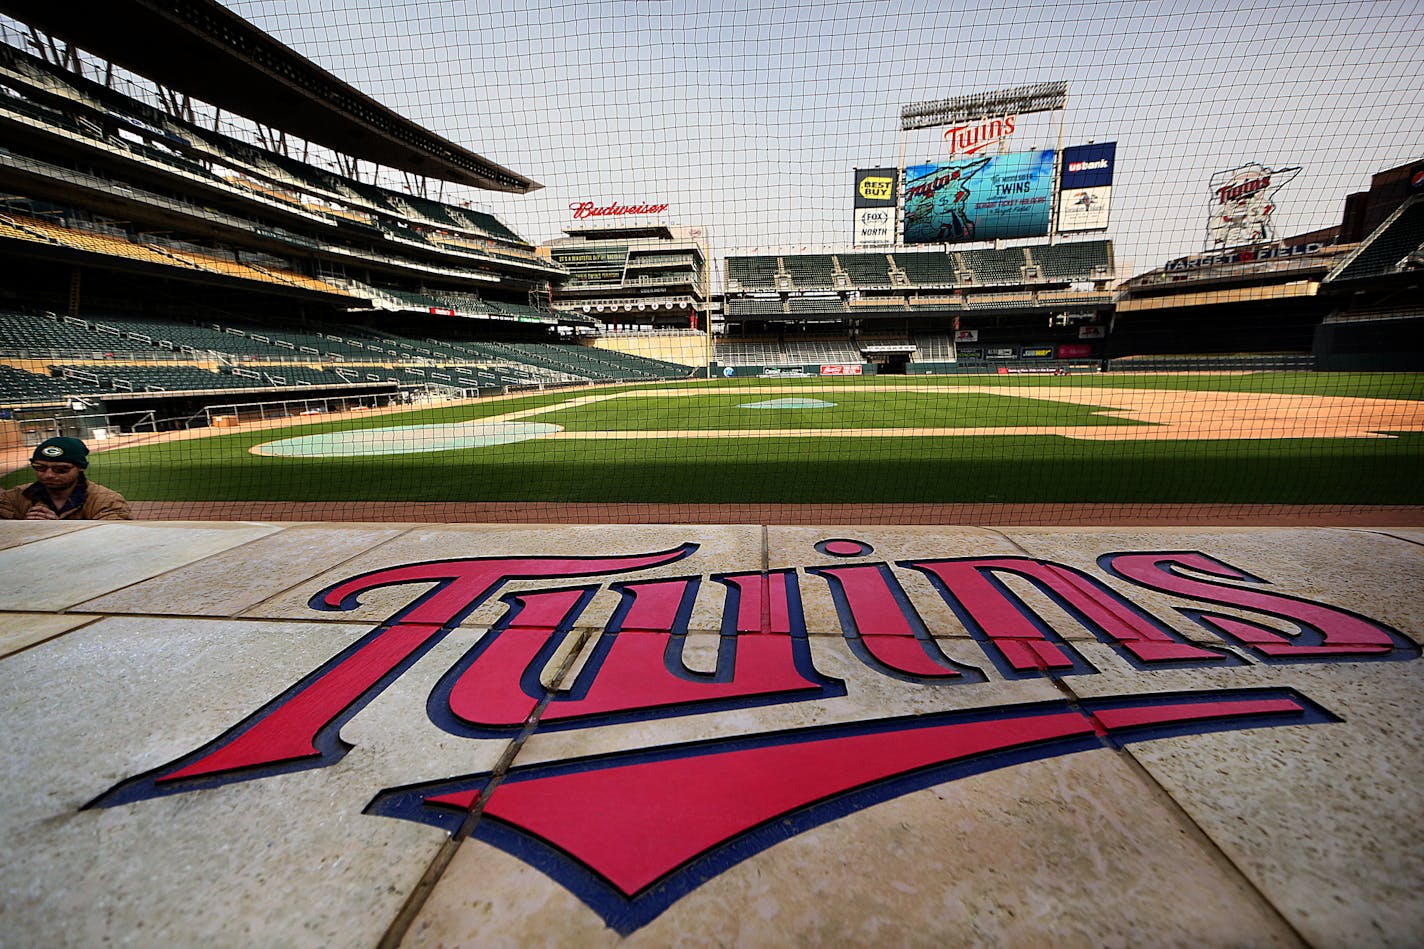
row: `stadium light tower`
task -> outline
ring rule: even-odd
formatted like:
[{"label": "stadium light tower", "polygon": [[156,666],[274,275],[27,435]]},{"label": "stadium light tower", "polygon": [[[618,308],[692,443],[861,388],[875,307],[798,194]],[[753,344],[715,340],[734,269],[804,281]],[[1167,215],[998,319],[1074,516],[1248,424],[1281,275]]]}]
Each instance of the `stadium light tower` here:
[{"label": "stadium light tower", "polygon": [[1060,81],[1039,83],[991,92],[978,93],[951,98],[906,104],[901,108],[901,130],[906,131],[936,127],[991,117],[1062,110],[1066,109],[1067,83]]}]

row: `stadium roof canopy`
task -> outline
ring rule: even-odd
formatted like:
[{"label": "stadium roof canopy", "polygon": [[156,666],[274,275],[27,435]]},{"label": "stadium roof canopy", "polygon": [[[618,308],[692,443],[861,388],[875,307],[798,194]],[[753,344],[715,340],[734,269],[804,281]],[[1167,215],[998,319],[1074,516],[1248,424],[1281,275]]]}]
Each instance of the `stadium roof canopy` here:
[{"label": "stadium roof canopy", "polygon": [[211,104],[350,156],[421,176],[504,192],[527,193],[543,185],[486,159],[418,125],[351,86],[212,0],[0,0],[0,10],[20,21],[143,76]]}]

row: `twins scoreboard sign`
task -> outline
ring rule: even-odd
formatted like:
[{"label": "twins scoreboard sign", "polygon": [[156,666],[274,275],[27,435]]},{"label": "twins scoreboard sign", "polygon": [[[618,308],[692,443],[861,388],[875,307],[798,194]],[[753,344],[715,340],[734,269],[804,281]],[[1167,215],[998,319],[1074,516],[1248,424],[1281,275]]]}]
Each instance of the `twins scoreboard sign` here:
[{"label": "twins scoreboard sign", "polygon": [[1048,150],[997,155],[981,155],[972,158],[910,166],[905,169],[904,240],[906,244],[965,242],[1046,235],[1049,230],[1055,152]]},{"label": "twins scoreboard sign", "polygon": [[[832,603],[839,634],[815,639],[843,643],[849,668],[926,697],[923,713],[840,720],[653,745],[467,773],[416,774],[373,795],[364,813],[472,834],[556,879],[623,935],[641,928],[686,895],[780,841],[916,790],[1029,761],[1178,735],[1339,722],[1338,714],[1286,682],[1184,691],[1153,689],[1153,676],[1167,670],[1418,659],[1419,647],[1388,624],[1316,599],[1270,589],[1271,579],[1197,549],[1115,549],[1097,555],[1095,569],[1020,555],[879,557],[863,539],[821,535],[801,566],[713,573],[686,569],[700,549],[697,542],[634,553],[471,557],[391,564],[330,583],[309,599],[313,612],[340,613],[408,589],[403,605],[206,743],[146,772],[122,779],[87,807],[146,807],[152,799],[199,792],[245,799],[231,786],[310,771],[368,752],[341,739],[341,728],[486,604],[497,619],[442,671],[434,669],[424,715],[454,741],[501,739],[807,703],[833,710],[848,701],[847,683],[814,660],[805,606],[811,592]],[[1064,623],[1089,634],[1140,676],[1141,686],[1101,697],[1014,701],[1013,684],[1099,674],[1091,653]],[[691,616],[698,607],[719,622],[715,668],[692,669],[686,661]],[[573,680],[550,692],[540,678],[580,629],[590,634]],[[1142,604],[1165,595],[1192,605],[1174,607],[1197,632],[1189,638]],[[947,607],[969,635],[948,648],[924,617]],[[595,597],[612,612],[592,614]]]}]

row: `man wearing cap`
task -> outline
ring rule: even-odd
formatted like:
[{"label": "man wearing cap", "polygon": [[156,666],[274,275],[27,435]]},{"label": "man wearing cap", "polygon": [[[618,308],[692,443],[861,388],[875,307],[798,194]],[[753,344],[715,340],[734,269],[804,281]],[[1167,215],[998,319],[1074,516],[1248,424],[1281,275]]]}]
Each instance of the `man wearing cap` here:
[{"label": "man wearing cap", "polygon": [[70,437],[55,437],[42,442],[32,453],[31,464],[36,473],[36,481],[30,485],[11,488],[0,494],[0,519],[123,519],[133,519],[128,504],[121,494],[88,480],[85,474],[89,450],[81,440]]}]

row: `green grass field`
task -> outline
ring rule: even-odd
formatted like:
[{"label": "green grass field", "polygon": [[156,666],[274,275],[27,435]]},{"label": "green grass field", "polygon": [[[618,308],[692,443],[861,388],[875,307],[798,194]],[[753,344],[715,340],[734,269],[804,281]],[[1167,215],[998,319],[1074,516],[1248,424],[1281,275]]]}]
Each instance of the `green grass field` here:
[{"label": "green grass field", "polygon": [[774,431],[788,429],[976,428],[1006,425],[1005,419],[1021,418],[1040,425],[1119,425],[1132,423],[1096,417],[1092,408],[1046,400],[954,391],[948,388],[932,392],[874,389],[860,385],[853,391],[816,396],[811,390],[812,401],[827,401],[826,407],[748,410],[744,405],[769,400],[742,393],[709,392],[693,397],[655,392],[634,399],[630,396],[577,406],[537,416],[538,420],[558,424],[570,432],[613,431],[639,432],[673,430],[712,431]]},{"label": "green grass field", "polygon": [[[1424,415],[1424,375],[1266,373],[1234,376],[1167,375],[872,377],[853,380],[727,380],[558,392],[213,436],[123,448],[96,455],[92,476],[137,501],[503,501],[665,503],[1084,503],[1424,504],[1424,431],[1385,438],[1313,438],[1308,414],[1298,437],[1263,439],[1124,440],[1090,441],[1051,434],[923,435],[914,430],[1064,426],[1155,427],[1140,421],[1106,418],[1118,389],[1154,390],[1167,417],[1186,391],[1403,400],[1416,429]],[[603,436],[538,438],[506,445],[341,458],[278,458],[251,454],[253,446],[297,435],[416,425],[446,425],[528,411],[527,420],[560,425],[567,432]],[[1081,393],[1067,401],[1004,393],[964,391],[971,388],[1065,388]],[[820,408],[748,409],[745,404],[783,398],[813,399],[834,404]],[[912,430],[898,437],[860,435],[866,429]],[[703,437],[658,437],[669,430],[708,434]],[[29,480],[22,471],[4,479],[6,486]],[[816,430],[815,437],[786,437],[790,430]]]}]

